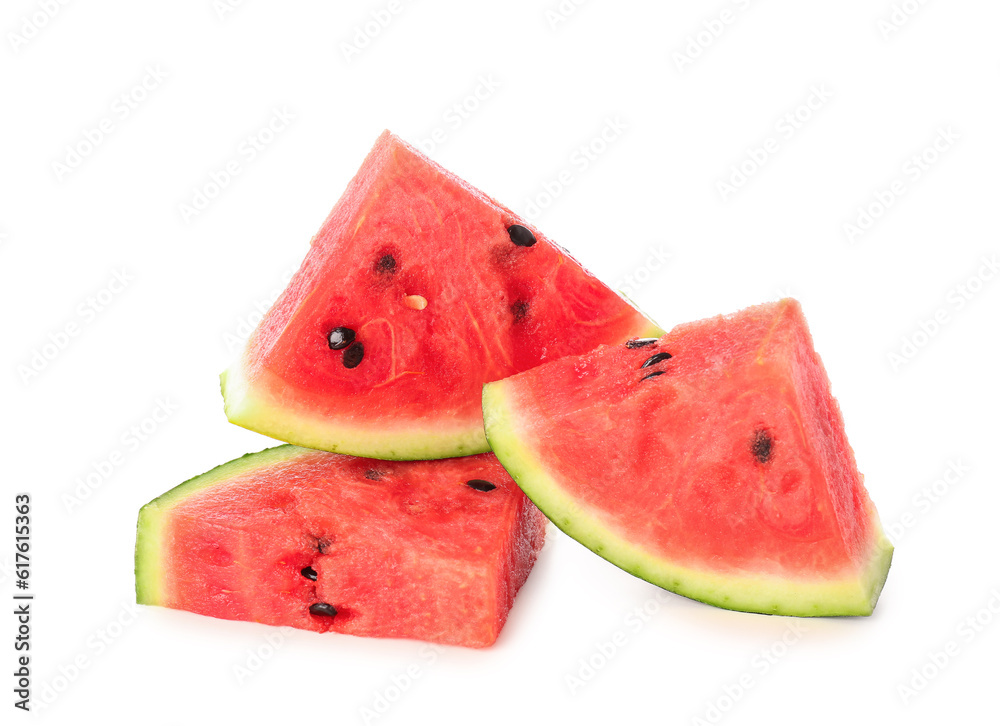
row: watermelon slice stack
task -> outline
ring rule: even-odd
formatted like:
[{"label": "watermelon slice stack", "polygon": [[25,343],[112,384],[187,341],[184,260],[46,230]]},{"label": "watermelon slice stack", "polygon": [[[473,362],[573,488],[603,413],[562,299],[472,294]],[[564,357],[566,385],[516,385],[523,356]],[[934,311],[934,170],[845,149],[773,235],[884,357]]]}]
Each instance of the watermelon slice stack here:
[{"label": "watermelon slice stack", "polygon": [[136,600],[216,617],[375,637],[415,638],[445,644],[481,647],[494,643],[544,541],[545,517],[606,560],[661,587],[723,608],[784,615],[871,614],[886,577],[892,552],[858,472],[841,415],[797,302],[789,300],[663,331],[523,219],[386,132],[379,139],[316,236],[300,269],[221,380],[229,421],[291,444],[244,456],[184,483],[146,504],[140,511],[136,547]]}]

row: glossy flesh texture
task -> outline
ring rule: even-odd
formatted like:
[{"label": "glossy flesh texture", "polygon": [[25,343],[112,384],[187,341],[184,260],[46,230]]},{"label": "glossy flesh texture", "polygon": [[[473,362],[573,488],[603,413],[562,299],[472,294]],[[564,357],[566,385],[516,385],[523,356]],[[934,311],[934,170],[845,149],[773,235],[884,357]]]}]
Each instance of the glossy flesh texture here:
[{"label": "glossy flesh texture", "polygon": [[[544,537],[544,518],[490,454],[429,462],[387,462],[283,446],[234,460],[183,484],[144,506],[140,512],[136,552],[137,601],[222,618],[365,636],[419,639],[436,643],[481,647],[495,642],[517,592],[529,574]],[[492,491],[478,491],[466,483],[477,478],[494,484]],[[336,609],[335,617],[309,611],[318,602]]]},{"label": "glossy flesh texture", "polygon": [[733,315],[681,325],[656,342],[639,347],[611,346],[556,361],[484,387],[484,411],[487,433],[495,453],[522,488],[556,525],[611,562],[666,589],[724,608],[795,615],[863,615],[872,613],[890,564],[892,548],[883,533],[845,433],[843,419],[797,301],[785,300],[749,308]]},{"label": "glossy flesh texture", "polygon": [[[222,377],[227,417],[234,423],[285,441],[313,448],[385,459],[431,459],[489,451],[481,420],[481,385],[561,356],[662,331],[529,224],[387,132],[382,135],[318,233],[300,270],[252,335],[243,354]],[[355,346],[331,350],[328,334],[338,327],[356,332]],[[508,227],[527,226],[537,241],[529,246],[514,243]]]}]

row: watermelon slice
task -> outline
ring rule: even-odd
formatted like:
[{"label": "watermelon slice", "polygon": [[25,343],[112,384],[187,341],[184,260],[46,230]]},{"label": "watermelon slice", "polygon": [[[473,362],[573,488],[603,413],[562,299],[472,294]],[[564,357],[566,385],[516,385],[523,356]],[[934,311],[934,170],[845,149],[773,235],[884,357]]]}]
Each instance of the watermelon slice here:
[{"label": "watermelon slice", "polygon": [[420,639],[437,643],[481,647],[495,642],[519,588],[525,582],[544,539],[544,519],[491,454],[432,462],[389,462],[351,457],[282,445],[235,460],[184,483],[145,505],[140,511],[136,547],[136,587],[138,603],[171,607],[220,618],[366,636]]},{"label": "watermelon slice", "polygon": [[885,580],[893,551],[863,484],[845,434],[843,420],[797,301],[786,300],[678,327],[659,340],[638,340],[564,358],[484,387],[485,430],[497,456],[525,492],[557,526],[607,560],[647,581],[691,598],[729,609],[801,616],[871,614]]},{"label": "watermelon slice", "polygon": [[433,459],[488,451],[481,414],[482,385],[564,355],[588,351],[602,343],[617,343],[638,335],[660,335],[662,331],[523,220],[387,132],[382,135],[315,238],[300,270],[252,335],[238,361],[221,376],[225,408],[229,421],[281,440],[318,449],[386,459]]}]

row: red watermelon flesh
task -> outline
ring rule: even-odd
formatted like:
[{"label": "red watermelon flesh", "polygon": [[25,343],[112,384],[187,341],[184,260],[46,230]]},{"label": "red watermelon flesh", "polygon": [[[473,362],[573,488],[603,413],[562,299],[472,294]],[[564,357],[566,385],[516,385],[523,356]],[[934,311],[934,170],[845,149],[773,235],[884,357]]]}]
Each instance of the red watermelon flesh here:
[{"label": "red watermelon flesh", "polygon": [[140,512],[136,552],[137,601],[223,618],[366,636],[419,639],[437,643],[481,647],[495,642],[519,589],[526,579],[544,539],[544,519],[491,454],[429,462],[388,462],[283,446],[234,460],[183,484],[144,506]]},{"label": "red watermelon flesh", "polygon": [[[252,335],[240,359],[222,375],[227,416],[234,423],[288,442],[313,448],[387,459],[430,459],[488,451],[481,416],[481,385],[561,356],[662,331],[517,215],[427,159],[387,131],[382,135],[315,238],[301,269]],[[329,335],[336,329],[347,329],[355,342],[344,348],[332,349]]]},{"label": "red watermelon flesh", "polygon": [[797,302],[786,300],[678,327],[659,340],[636,341],[553,362],[485,387],[484,404],[487,434],[497,456],[533,501],[561,528],[605,558],[644,579],[693,598],[731,609],[799,615],[870,614],[888,572],[892,551],[858,471],[839,408]]}]

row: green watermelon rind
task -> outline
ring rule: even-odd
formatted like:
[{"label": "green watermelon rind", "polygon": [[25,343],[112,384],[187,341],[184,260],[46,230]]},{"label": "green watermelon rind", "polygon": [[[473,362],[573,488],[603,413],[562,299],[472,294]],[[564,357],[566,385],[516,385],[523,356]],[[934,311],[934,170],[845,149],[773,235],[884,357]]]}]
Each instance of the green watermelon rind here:
[{"label": "green watermelon rind", "polygon": [[860,577],[836,580],[796,580],[752,573],[737,575],[691,569],[659,557],[626,540],[603,523],[598,513],[588,509],[568,495],[542,466],[518,433],[508,388],[505,380],[484,385],[483,403],[486,434],[496,456],[528,497],[559,529],[614,565],[648,582],[688,598],[729,610],[792,616],[866,616],[872,613],[887,576],[893,552],[892,544],[884,535],[875,512],[871,513],[876,534],[866,569]]},{"label": "green watermelon rind", "polygon": [[290,445],[281,445],[258,452],[246,454],[182,483],[149,502],[140,509],[137,525],[135,560],[136,603],[154,605],[164,605],[163,580],[163,526],[170,511],[179,503],[208,488],[256,470],[282,462],[308,452],[309,450]]},{"label": "green watermelon rind", "polygon": [[[220,380],[226,415],[231,423],[294,445],[344,454],[387,460],[432,460],[488,453],[491,449],[480,419],[471,427],[444,428],[438,418],[416,424],[410,430],[379,427],[376,421],[373,426],[349,426],[328,418],[310,417],[259,395],[258,388],[247,382],[245,361],[242,355],[236,363],[220,375]],[[637,337],[659,337],[665,332],[654,323],[644,320],[638,330],[614,343]]]}]

